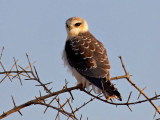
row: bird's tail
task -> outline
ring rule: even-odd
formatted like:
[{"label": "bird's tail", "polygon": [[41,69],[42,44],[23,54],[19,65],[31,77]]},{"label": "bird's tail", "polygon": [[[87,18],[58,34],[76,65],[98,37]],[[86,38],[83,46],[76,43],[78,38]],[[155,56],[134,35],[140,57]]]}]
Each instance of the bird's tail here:
[{"label": "bird's tail", "polygon": [[102,86],[102,90],[107,100],[110,100],[111,98],[115,98],[121,101],[122,101],[122,99],[121,95],[117,89],[118,88],[114,88],[116,87],[109,81],[111,80],[103,81],[105,80],[101,80]]},{"label": "bird's tail", "polygon": [[111,81],[105,78],[95,78],[86,76],[87,81],[88,80],[93,84],[100,89],[101,89],[105,96],[107,100],[110,100],[111,98],[115,98],[121,101],[122,101],[121,95],[117,89],[118,88],[114,88],[116,87],[110,82]]}]

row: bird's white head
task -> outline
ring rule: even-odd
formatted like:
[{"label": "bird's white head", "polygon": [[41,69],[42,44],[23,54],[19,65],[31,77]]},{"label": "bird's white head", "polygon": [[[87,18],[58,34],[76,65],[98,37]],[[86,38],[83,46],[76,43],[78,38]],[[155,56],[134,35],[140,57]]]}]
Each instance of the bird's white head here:
[{"label": "bird's white head", "polygon": [[69,18],[66,22],[66,29],[68,34],[68,38],[74,37],[78,35],[80,33],[84,33],[89,31],[88,25],[86,21],[83,19],[79,17],[71,17],[73,18]]}]

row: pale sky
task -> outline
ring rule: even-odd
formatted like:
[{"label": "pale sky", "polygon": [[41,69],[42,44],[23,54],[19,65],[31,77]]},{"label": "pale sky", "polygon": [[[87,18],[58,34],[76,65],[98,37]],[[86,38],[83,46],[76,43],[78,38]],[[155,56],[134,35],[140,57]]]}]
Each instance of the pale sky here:
[{"label": "pale sky", "polygon": [[[98,0],[58,0],[0,0],[0,52],[4,45],[5,49],[2,59],[4,66],[9,70],[14,63],[13,56],[19,60],[19,64],[24,67],[28,65],[25,53],[28,53],[31,61],[37,61],[35,65],[37,69],[41,81],[45,83],[49,82],[53,82],[52,86],[54,91],[61,89],[65,83],[65,78],[69,83],[68,87],[74,86],[76,85],[76,81],[64,67],[63,62],[61,58],[66,38],[65,22],[68,18],[76,16],[86,19],[89,25],[90,31],[96,38],[102,42],[107,50],[109,59],[111,66],[111,77],[122,75],[125,75],[118,56],[122,56],[128,72],[132,75],[131,79],[142,89],[146,86],[147,87],[144,92],[150,97],[154,96],[155,92],[160,95],[160,77],[159,79],[160,70],[160,0]],[[117,107],[95,100],[80,110],[77,116],[83,115],[83,120],[89,119],[90,120],[119,120],[152,120],[155,112],[155,110],[150,103],[144,103],[133,106],[131,106],[133,113],[125,106],[119,106]],[[17,105],[24,103],[32,99],[39,95],[39,90],[43,91],[43,89],[39,87],[34,87],[37,83],[33,81],[23,81],[23,87],[16,78],[12,83],[7,78],[0,86],[0,93],[1,97],[0,102],[0,114],[7,111],[13,107],[11,95],[13,95]],[[21,110],[23,116],[20,116],[19,113],[14,113],[3,120],[54,120],[54,119],[58,111],[49,109],[46,114],[42,114],[45,108],[37,105],[31,106]],[[135,102],[139,93],[124,79],[123,80],[113,81],[122,95],[123,102],[127,101],[130,91],[134,92],[131,98]],[[79,106],[91,98],[81,91],[76,91],[72,93],[75,97],[73,103],[73,107]],[[156,106],[160,105],[160,102],[155,102]],[[63,96],[64,99],[70,96]],[[46,92],[42,92],[44,96]],[[160,117],[158,114],[156,118]],[[145,99],[142,96],[141,99]],[[116,100],[115,102],[120,102]],[[0,69],[2,71],[1,66]]]}]

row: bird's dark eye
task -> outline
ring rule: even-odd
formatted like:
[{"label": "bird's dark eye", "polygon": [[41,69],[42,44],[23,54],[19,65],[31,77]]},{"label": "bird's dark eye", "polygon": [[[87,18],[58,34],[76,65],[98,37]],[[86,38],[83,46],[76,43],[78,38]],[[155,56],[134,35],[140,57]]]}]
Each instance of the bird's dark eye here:
[{"label": "bird's dark eye", "polygon": [[81,23],[76,23],[75,26],[77,27],[81,25]]},{"label": "bird's dark eye", "polygon": [[66,27],[69,28],[68,24],[66,22]]}]

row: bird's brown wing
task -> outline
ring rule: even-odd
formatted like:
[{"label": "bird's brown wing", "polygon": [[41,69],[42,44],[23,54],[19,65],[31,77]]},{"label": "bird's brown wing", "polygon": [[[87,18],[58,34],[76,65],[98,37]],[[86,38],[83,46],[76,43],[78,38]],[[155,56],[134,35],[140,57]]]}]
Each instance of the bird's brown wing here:
[{"label": "bird's brown wing", "polygon": [[80,34],[80,35],[69,40],[67,40],[65,48],[66,53],[69,64],[73,67],[80,73],[89,77],[102,78],[106,77],[110,69],[110,67],[106,51],[102,43],[97,40],[89,33],[84,33],[86,34]]}]

